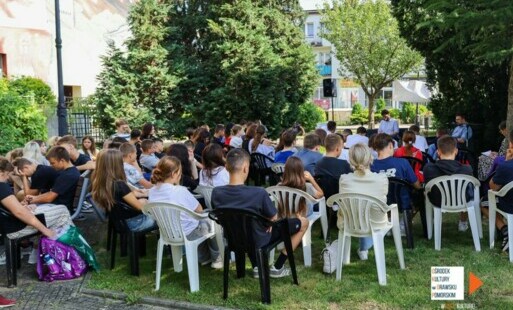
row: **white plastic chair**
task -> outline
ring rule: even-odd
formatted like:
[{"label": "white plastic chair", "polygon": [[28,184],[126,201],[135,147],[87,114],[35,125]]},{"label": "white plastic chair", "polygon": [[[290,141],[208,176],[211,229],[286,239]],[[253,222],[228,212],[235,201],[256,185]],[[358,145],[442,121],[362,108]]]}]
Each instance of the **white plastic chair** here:
[{"label": "white plastic chair", "polygon": [[274,186],[266,188],[266,190],[274,199],[276,207],[280,204],[288,206],[291,214],[295,214],[299,206],[300,199],[304,198],[307,203],[309,202],[313,204],[318,203],[319,205],[319,211],[312,213],[308,218],[309,222],[309,226],[302,239],[304,261],[305,267],[310,267],[312,263],[311,248],[311,228],[314,222],[320,218],[321,220],[322,230],[324,238],[326,241],[327,235],[328,222],[326,212],[326,202],[324,197],[317,199],[314,198],[306,192],[296,189],[284,186]]},{"label": "white plastic chair", "polygon": [[[504,197],[513,187],[513,182],[510,182],[503,187],[498,191],[488,190],[489,210],[489,229],[490,249],[494,249],[495,237],[495,228],[496,214],[497,212],[504,216],[507,220],[508,226],[508,236],[513,236],[513,214],[507,213],[497,208],[497,197]],[[511,248],[509,251],[509,261],[513,264],[513,251]]]},{"label": "white plastic chair", "polygon": [[[385,260],[384,237],[391,228],[399,260],[400,268],[405,270],[405,265],[400,231],[398,209],[396,204],[388,205],[384,202],[374,197],[368,195],[352,193],[346,193],[344,194],[335,194],[328,199],[327,205],[331,207],[338,205],[338,216],[343,218],[343,227],[339,227],[338,243],[336,263],[336,280],[341,280],[342,272],[342,264],[350,264],[351,237],[365,237],[372,236],[379,284],[382,285],[387,285]],[[387,212],[391,212],[391,221],[388,220]]]},{"label": "white plastic chair", "polygon": [[[482,238],[482,231],[479,190],[480,182],[475,178],[471,176],[460,174],[438,177],[428,182],[425,187],[426,217],[428,236],[431,240],[433,228],[433,209],[434,211],[434,223],[435,245],[435,250],[441,250],[441,237],[442,213],[447,212],[454,213],[467,211],[475,247],[477,252],[481,251],[480,242],[479,238]],[[434,207],[429,198],[429,193],[435,188],[439,188],[441,199],[441,207]],[[474,188],[474,197],[472,201],[467,201],[467,187],[472,184]]]},{"label": "white plastic chair", "polygon": [[[208,214],[199,214],[193,211],[189,210],[182,206],[166,203],[149,203],[144,206],[143,213],[148,215],[155,219],[159,227],[160,233],[157,250],[156,277],[156,290],[159,290],[160,286],[161,269],[164,245],[170,245],[172,251],[173,267],[175,272],[181,272],[183,267],[182,257],[183,255],[182,246],[185,246],[186,257],[189,276],[190,288],[191,292],[195,292],[199,290],[198,252],[197,249],[200,244],[209,238],[213,238],[214,234],[213,230],[204,236],[195,240],[189,241],[184,234],[181,223],[181,214],[184,213],[189,216],[199,220],[204,219],[208,219]],[[213,227],[211,222],[211,228]]]},{"label": "white plastic chair", "polygon": [[274,163],[271,165],[271,169],[275,174],[282,175],[283,175],[285,167],[285,164],[281,163]]},{"label": "white plastic chair", "polygon": [[[214,188],[213,186],[210,186],[198,185],[194,191],[194,192],[198,193],[204,199],[207,209],[211,210],[213,209],[212,204],[212,192]],[[216,239],[219,249],[224,249],[224,240],[222,227],[218,224],[214,222],[213,221]],[[224,257],[224,251],[220,251],[220,254],[223,259]]]}]

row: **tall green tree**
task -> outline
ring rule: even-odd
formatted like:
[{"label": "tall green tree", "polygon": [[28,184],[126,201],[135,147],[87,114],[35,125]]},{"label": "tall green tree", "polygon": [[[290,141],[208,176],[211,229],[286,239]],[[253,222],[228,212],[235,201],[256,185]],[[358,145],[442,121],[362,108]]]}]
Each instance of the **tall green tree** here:
[{"label": "tall green tree", "polygon": [[[508,64],[507,60],[497,63],[492,63],[479,58],[475,53],[471,53],[467,48],[476,44],[478,39],[470,33],[458,31],[451,27],[427,26],[433,20],[433,16],[446,16],[451,14],[451,9],[439,7],[435,8],[428,4],[429,0],[412,1],[408,0],[392,0],[394,14],[399,22],[401,33],[415,49],[419,51],[426,59],[427,83],[438,91],[433,95],[430,105],[440,126],[445,126],[454,120],[454,113],[459,112],[467,113],[467,119],[474,124],[476,137],[479,143],[475,149],[495,149],[497,145],[497,125],[506,116],[506,106],[508,90]],[[461,3],[467,6],[476,2],[468,0]],[[452,39],[457,35],[458,39]]]},{"label": "tall green tree", "polygon": [[242,1],[175,1],[171,11],[170,56],[177,68],[183,69],[185,78],[177,85],[176,94],[186,106],[187,110],[197,122],[215,123],[245,119],[260,119],[268,126],[272,133],[276,133],[282,128],[290,125],[300,116],[299,107],[309,100],[315,86],[319,81],[319,76],[316,70],[312,51],[305,43],[303,34],[298,24],[302,21],[300,8],[297,1]]},{"label": "tall green tree", "polygon": [[98,118],[105,129],[112,130],[115,118],[126,118],[134,127],[139,127],[146,122],[152,122],[165,129],[173,130],[175,118],[180,118],[183,111],[182,105],[172,97],[172,92],[180,78],[172,72],[165,39],[170,30],[168,21],[170,8],[166,1],[156,0],[142,0],[132,5],[128,20],[132,36],[125,42],[126,52],[110,43],[108,54],[102,58],[104,68],[98,77],[99,83],[95,97],[98,108]]},{"label": "tall green tree", "polygon": [[325,4],[322,19],[327,30],[321,34],[324,38],[331,42],[336,49],[335,54],[341,64],[340,75],[353,79],[360,84],[368,99],[369,115],[369,128],[374,127],[374,101],[380,93],[382,88],[410,72],[417,70],[422,62],[422,58],[419,53],[411,49],[400,35],[397,21],[392,15],[390,5],[384,0],[335,0],[330,4]]}]

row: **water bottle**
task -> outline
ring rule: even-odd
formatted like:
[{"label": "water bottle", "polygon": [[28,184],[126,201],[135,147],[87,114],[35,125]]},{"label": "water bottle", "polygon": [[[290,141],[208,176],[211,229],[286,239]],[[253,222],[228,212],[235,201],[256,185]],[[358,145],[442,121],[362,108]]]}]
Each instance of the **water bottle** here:
[{"label": "water bottle", "polygon": [[45,254],[43,257],[44,264],[47,266],[50,274],[54,274],[54,275],[59,273],[59,268],[56,263],[54,259],[48,254]]}]

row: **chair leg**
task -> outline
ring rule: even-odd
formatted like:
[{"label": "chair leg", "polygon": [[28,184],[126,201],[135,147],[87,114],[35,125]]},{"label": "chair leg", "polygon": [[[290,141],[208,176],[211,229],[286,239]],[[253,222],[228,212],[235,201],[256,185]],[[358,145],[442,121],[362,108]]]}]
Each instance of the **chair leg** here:
[{"label": "chair leg", "polygon": [[343,264],[343,250],[345,245],[344,244],[346,239],[342,231],[339,231],[337,249],[336,265],[337,263],[336,270],[336,280],[338,281],[342,280],[341,279]]},{"label": "chair leg", "polygon": [[[393,216],[392,220],[393,224],[392,231],[395,245],[399,261],[400,267],[401,269],[405,269],[404,255],[403,250],[401,236],[400,227],[398,218],[397,209],[396,209],[392,211],[393,213],[392,217]],[[395,215],[394,213],[395,210]]]},{"label": "chair leg", "polygon": [[302,245],[303,251],[304,263],[305,267],[311,267],[312,263],[311,244],[311,223],[310,225],[306,231],[302,239]]},{"label": "chair leg", "polygon": [[225,247],[224,253],[224,257],[223,276],[223,299],[227,299],[228,295],[228,284],[229,268],[230,252],[228,247]]},{"label": "chair leg", "polygon": [[349,265],[350,263],[350,259],[351,255],[350,250],[351,252],[351,236],[345,236],[344,238],[343,257],[343,264],[345,265]]},{"label": "chair leg", "polygon": [[162,240],[160,239],[159,238],[157,249],[157,253],[156,272],[156,286],[155,290],[158,291],[160,288],[161,271],[162,265],[162,261],[164,248],[164,244]]},{"label": "chair leg", "polygon": [[440,208],[434,208],[434,230],[435,246],[435,250],[440,250],[441,248],[441,236],[442,216],[442,212]]},{"label": "chair leg", "polygon": [[[490,249],[494,249],[495,236],[496,226],[495,221],[496,223],[496,210],[495,206],[490,203],[489,206],[489,243]],[[508,220],[508,229],[510,225]]]},{"label": "chair leg", "polygon": [[387,285],[386,272],[385,256],[384,245],[384,235],[379,233],[373,233],[372,235],[374,246],[375,257],[378,277],[378,281],[380,285]]},{"label": "chair leg", "polygon": [[6,260],[7,277],[8,283],[8,287],[13,287],[17,286],[17,275],[16,260],[14,252],[15,252],[14,245],[14,241],[7,238],[4,238],[5,242]]},{"label": "chair leg", "polygon": [[414,244],[412,226],[412,211],[410,210],[404,210],[403,213],[403,218],[405,229],[406,236],[407,240],[407,247],[411,249],[414,249]]},{"label": "chair leg", "polygon": [[243,252],[237,252],[236,254],[235,252],[236,262],[236,266],[237,278],[241,278],[245,277],[245,253]]},{"label": "chair leg", "polygon": [[478,200],[476,204],[474,204],[474,205],[476,217],[477,229],[478,227],[479,238],[481,239],[483,238],[482,223],[482,218],[480,204]]},{"label": "chair leg", "polygon": [[[287,254],[292,274],[294,284],[299,285],[298,281],[296,268],[295,259],[290,238],[284,238],[284,244]],[[288,236],[289,232],[288,233],[288,228],[284,226],[281,227],[282,231],[282,236]],[[272,257],[274,258],[274,248],[269,252],[273,253]]]},{"label": "chair leg", "polygon": [[120,257],[124,257],[127,256],[128,241],[127,234],[123,233],[124,234],[120,234]]},{"label": "chair leg", "polygon": [[476,212],[473,207],[468,207],[467,210],[471,230],[474,243],[476,251],[479,252],[481,251],[479,233],[478,222],[476,218]]},{"label": "chair leg", "polygon": [[261,294],[262,303],[267,304],[271,303],[270,289],[269,272],[269,267],[266,253],[263,252],[262,249],[258,249],[256,254],[257,267],[258,265],[259,278]]},{"label": "chair leg", "polygon": [[[509,214],[507,215],[508,227],[508,236],[513,236],[513,215]],[[509,259],[510,263],[513,263],[513,251],[510,247],[509,254]]]},{"label": "chair leg", "polygon": [[107,250],[111,250],[111,244],[112,242],[113,234],[115,234],[112,224],[112,223],[109,219],[108,223],[108,227],[107,242]]},{"label": "chair leg", "polygon": [[430,241],[431,240],[433,233],[433,212],[434,212],[433,208],[434,207],[427,203],[426,204],[425,209],[426,219],[427,233],[427,237]]},{"label": "chair leg", "polygon": [[137,234],[132,232],[127,233],[128,241],[128,252],[130,264],[131,274],[135,276],[139,276],[138,260],[139,256],[138,253]]},{"label": "chair leg", "polygon": [[117,237],[117,232],[113,231],[112,230],[111,243],[110,243],[111,261],[110,266],[111,270],[114,268],[115,264],[116,249]]},{"label": "chair leg", "polygon": [[427,229],[428,225],[427,224],[425,207],[424,205],[418,212],[420,213],[421,223],[422,225],[423,237],[427,239],[428,237],[428,233]]},{"label": "chair leg", "polygon": [[193,292],[199,291],[199,278],[198,255],[198,251],[197,246],[187,246],[185,247],[188,272],[190,288],[190,291]]},{"label": "chair leg", "polygon": [[172,257],[173,263],[173,267],[174,271],[178,273],[182,271],[183,269],[183,253],[182,246],[171,246]]},{"label": "chair leg", "polygon": [[19,243],[17,239],[14,243],[14,247],[15,251],[14,251],[16,259],[16,268],[19,269],[21,268],[21,257],[22,259],[21,252],[21,248]]}]

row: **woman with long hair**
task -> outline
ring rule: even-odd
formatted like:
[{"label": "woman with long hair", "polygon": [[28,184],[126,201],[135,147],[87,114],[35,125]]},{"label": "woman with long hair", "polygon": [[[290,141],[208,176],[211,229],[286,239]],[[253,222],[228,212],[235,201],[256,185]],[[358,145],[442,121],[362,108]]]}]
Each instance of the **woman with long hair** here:
[{"label": "woman with long hair", "polygon": [[[173,156],[164,156],[158,163],[153,171],[151,182],[156,185],[149,190],[149,202],[156,202],[169,203],[179,205],[197,213],[202,213],[203,209],[201,205],[191,193],[184,187],[180,185],[181,177],[181,161],[177,158]],[[195,240],[207,234],[210,230],[209,220],[197,220],[187,215],[182,214],[181,219],[182,228],[188,240]],[[212,261],[211,267],[217,269],[221,269],[223,265],[215,239],[209,238],[198,247],[198,262],[203,263]]]},{"label": "woman with long hair", "polygon": [[271,141],[266,138],[266,129],[264,125],[259,125],[256,129],[254,137],[250,140],[249,145],[249,150],[250,154],[253,153],[259,153],[267,156],[273,159],[275,153],[274,148]]},{"label": "woman with long hair", "polygon": [[256,133],[256,130],[258,126],[257,124],[251,123],[246,127],[245,134],[243,138],[242,147],[245,150],[249,152],[250,151],[249,144],[251,139],[253,139]]},{"label": "woman with long hair", "polygon": [[209,186],[221,186],[229,184],[229,174],[225,167],[225,162],[223,154],[223,150],[219,144],[211,144],[207,145],[203,151],[202,157],[203,159],[203,168],[200,172],[199,177],[199,184]]},{"label": "woman with long hair", "polygon": [[191,191],[195,189],[198,185],[198,173],[195,162],[190,158],[188,150],[185,144],[180,143],[176,143],[169,146],[166,152],[166,155],[175,157],[179,159],[181,163],[181,180],[180,184],[186,187]]},{"label": "woman with long hair", "polygon": [[[339,193],[353,193],[369,195],[381,200],[386,203],[388,190],[388,179],[385,173],[381,174],[371,172],[370,167],[373,161],[373,157],[370,149],[366,144],[359,143],[352,146],[349,151],[349,163],[354,172],[352,173],[341,175],[339,183]],[[361,260],[367,260],[368,256],[368,250],[373,246],[372,237],[365,237],[360,239],[360,244],[358,254]],[[339,217],[337,223],[340,228],[343,223],[343,219]],[[385,217],[383,220],[387,220]]]},{"label": "woman with long hair", "polygon": [[[99,152],[96,162],[96,168],[93,173],[92,178],[92,194],[94,201],[108,212],[115,208],[117,204],[124,203],[136,210],[142,211],[143,206],[147,203],[146,199],[137,199],[145,195],[142,191],[132,191],[128,186],[123,166],[123,160],[122,153],[117,149],[107,149]],[[126,220],[128,227],[133,231],[141,231],[156,225],[154,220],[150,217],[141,213],[141,214]]]},{"label": "woman with long hair", "polygon": [[48,161],[43,155],[41,152],[40,145],[36,142],[32,141],[27,143],[23,149],[23,157],[29,159],[38,164],[40,164],[48,166],[50,165]]},{"label": "woman with long hair", "polygon": [[[402,141],[403,145],[394,151],[394,157],[411,157],[419,159],[421,161],[423,161],[423,156],[421,151],[412,145],[415,143],[416,137],[415,132],[408,130],[403,133]],[[416,176],[420,183],[424,183],[424,176],[421,170],[421,164],[416,162],[413,166],[414,171]]]},{"label": "woman with long hair", "polygon": [[[293,188],[301,190],[307,193],[316,199],[323,197],[324,193],[310,173],[304,170],[302,162],[299,158],[291,156],[287,159],[284,170],[283,179],[279,185]],[[313,205],[307,204],[304,198],[301,198],[299,208],[296,210],[297,214],[290,214],[288,206],[279,206],[278,213],[281,218],[293,216],[295,218],[298,214],[303,217],[309,217],[313,212]]]},{"label": "woman with long hair", "polygon": [[193,141],[195,146],[194,151],[194,155],[199,158],[201,158],[203,150],[206,146],[206,145],[210,143],[210,134],[208,130],[205,128],[201,127],[197,129],[193,135],[191,140]]},{"label": "woman with long hair", "polygon": [[153,124],[151,123],[147,123],[142,127],[141,136],[141,141],[148,139],[154,139],[155,137],[155,128]]},{"label": "woman with long hair", "polygon": [[91,160],[95,161],[98,154],[98,150],[96,148],[95,142],[93,137],[91,136],[85,136],[82,138],[81,149],[79,149],[80,154],[81,153],[89,156]]}]

